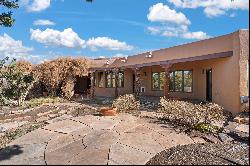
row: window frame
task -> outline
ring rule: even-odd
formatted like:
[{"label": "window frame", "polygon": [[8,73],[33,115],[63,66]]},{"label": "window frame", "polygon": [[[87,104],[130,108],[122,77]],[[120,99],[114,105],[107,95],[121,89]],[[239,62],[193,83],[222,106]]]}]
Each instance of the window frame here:
[{"label": "window frame", "polygon": [[[170,89],[172,87],[169,86],[169,91],[175,93],[193,93],[193,69],[189,70],[178,70],[170,71],[171,74],[173,71],[173,90]],[[190,72],[191,70],[192,74],[192,78],[191,76],[192,79],[191,92],[188,92],[184,91],[184,84],[185,80],[184,82],[185,77],[184,79],[184,73],[185,71],[189,71]],[[175,72],[177,71],[181,71],[182,73],[182,90],[180,91],[176,91],[175,86],[176,88],[175,83]]]},{"label": "window frame", "polygon": [[[105,74],[105,85],[106,83],[105,88],[115,88],[113,86],[113,72],[111,71],[106,71]],[[108,78],[107,78],[109,74],[111,74],[110,81],[111,86],[109,87],[108,86]]]},{"label": "window frame", "polygon": [[[115,73],[111,71],[106,71],[105,74],[105,88],[115,88],[116,86],[116,80],[112,80],[115,79]],[[119,73],[123,73],[123,82],[122,86],[118,86],[120,85],[117,83],[118,87],[116,88],[124,88],[124,83],[125,85],[124,81],[125,83],[125,75],[124,71],[120,71],[119,70],[118,75],[117,81],[119,81]],[[111,74],[110,80],[111,82],[111,87],[107,87],[108,83],[107,85],[108,80],[107,76],[109,75],[107,74]],[[115,85],[113,85],[114,82]]]},{"label": "window frame", "polygon": [[[165,88],[161,89],[160,82],[161,73],[164,73],[165,76],[165,72],[163,71],[159,71],[161,72],[151,72],[151,90],[154,91],[164,91],[164,89]],[[159,88],[157,89],[156,90],[153,86],[153,75],[154,73],[158,73],[159,78],[158,76],[159,79],[158,80]],[[164,82],[163,85],[164,86]]]},{"label": "window frame", "polygon": [[[117,82],[118,80],[117,86],[118,84],[118,88],[124,88],[124,83],[125,85],[124,81],[125,83],[125,72],[123,71],[119,71],[118,74],[118,78]],[[122,78],[122,83],[120,87],[119,85],[119,74],[122,73],[123,77]]]},{"label": "window frame", "polygon": [[[106,84],[105,79],[106,76],[105,71],[100,71],[96,74],[98,75],[98,81],[97,82],[98,86],[97,84],[98,88],[105,88]],[[104,80],[103,86],[100,86],[101,76],[100,77],[101,72],[103,74]]]}]

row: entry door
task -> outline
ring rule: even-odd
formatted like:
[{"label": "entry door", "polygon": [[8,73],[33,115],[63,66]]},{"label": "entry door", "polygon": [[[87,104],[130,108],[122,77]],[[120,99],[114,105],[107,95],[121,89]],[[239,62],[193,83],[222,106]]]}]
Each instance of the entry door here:
[{"label": "entry door", "polygon": [[212,69],[208,69],[210,70],[206,70],[206,100],[212,102]]}]

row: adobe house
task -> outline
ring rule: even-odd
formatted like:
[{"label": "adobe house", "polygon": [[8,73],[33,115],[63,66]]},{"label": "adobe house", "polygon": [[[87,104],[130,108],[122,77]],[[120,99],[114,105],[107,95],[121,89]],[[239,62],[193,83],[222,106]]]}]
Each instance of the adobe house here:
[{"label": "adobe house", "polygon": [[91,96],[101,96],[116,97],[120,95],[134,93],[138,96],[165,96],[168,98],[179,98],[196,99],[213,102],[222,106],[227,110],[233,113],[240,112],[243,101],[248,94],[249,85],[248,81],[249,57],[249,30],[239,30],[230,34],[168,48],[157,50],[123,58],[118,58],[112,62],[108,62],[104,65],[90,68],[91,76]]}]

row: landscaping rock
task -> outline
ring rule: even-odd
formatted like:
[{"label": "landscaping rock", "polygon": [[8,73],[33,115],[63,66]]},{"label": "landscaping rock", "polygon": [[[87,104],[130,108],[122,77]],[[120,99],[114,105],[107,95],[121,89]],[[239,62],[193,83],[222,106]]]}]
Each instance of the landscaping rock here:
[{"label": "landscaping rock", "polygon": [[249,133],[249,125],[241,124],[234,129],[241,132]]},{"label": "landscaping rock", "polygon": [[0,133],[4,132],[5,130],[5,128],[1,126],[0,127]]},{"label": "landscaping rock", "polygon": [[247,118],[235,117],[234,120],[234,122],[241,124],[249,124],[249,118]]},{"label": "landscaping rock", "polygon": [[215,143],[220,143],[221,141],[216,137],[212,135],[206,135],[201,137],[208,142]]},{"label": "landscaping rock", "polygon": [[58,112],[60,114],[67,114],[67,110],[60,110],[62,111]]},{"label": "landscaping rock", "polygon": [[16,122],[12,122],[1,124],[0,125],[0,132],[4,132],[10,129],[16,128],[23,125],[28,123],[28,121],[23,121],[19,122],[15,121]]},{"label": "landscaping rock", "polygon": [[54,118],[58,116],[58,114],[49,114],[48,117],[50,118]]},{"label": "landscaping rock", "polygon": [[181,146],[177,146],[166,150],[159,153],[151,159],[150,160],[146,165],[249,165],[249,147],[248,145],[240,144],[217,144],[208,143],[204,144],[196,144]]},{"label": "landscaping rock", "polygon": [[49,120],[49,117],[41,117],[37,119],[36,118],[36,122],[41,122]]},{"label": "landscaping rock", "polygon": [[223,142],[230,142],[234,141],[234,139],[228,135],[223,133],[219,133],[218,136],[219,134],[219,139]]},{"label": "landscaping rock", "polygon": [[206,143],[206,142],[203,138],[199,137],[193,137],[192,140],[196,143]]}]

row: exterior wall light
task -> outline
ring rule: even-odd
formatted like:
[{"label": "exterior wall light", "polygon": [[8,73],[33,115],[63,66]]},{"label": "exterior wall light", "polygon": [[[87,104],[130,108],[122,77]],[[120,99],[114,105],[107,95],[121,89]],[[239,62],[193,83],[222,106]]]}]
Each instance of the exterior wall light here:
[{"label": "exterior wall light", "polygon": [[150,51],[149,54],[148,54],[144,57],[148,58],[152,58],[152,51]]},{"label": "exterior wall light", "polygon": [[108,65],[110,64],[109,60],[107,60],[105,64]]}]

